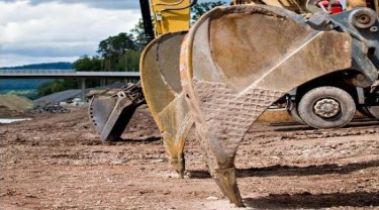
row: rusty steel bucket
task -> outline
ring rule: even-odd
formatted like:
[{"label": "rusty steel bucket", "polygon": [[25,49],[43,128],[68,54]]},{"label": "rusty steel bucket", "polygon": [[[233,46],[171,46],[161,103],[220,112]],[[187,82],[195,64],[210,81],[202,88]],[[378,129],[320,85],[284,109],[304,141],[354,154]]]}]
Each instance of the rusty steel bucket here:
[{"label": "rusty steel bucket", "polygon": [[183,150],[186,137],[193,123],[186,103],[184,97],[180,80],[179,67],[180,49],[182,41],[187,32],[177,32],[163,35],[151,42],[145,49],[142,55],[140,64],[141,74],[141,82],[146,102],[153,117],[162,135],[165,147],[171,164],[182,177],[185,169]]},{"label": "rusty steel bucket", "polygon": [[317,29],[311,26],[305,18],[287,10],[270,6],[244,5],[240,6],[219,7],[204,15],[191,29],[183,44],[181,59],[181,75],[183,87],[189,108],[196,125],[196,131],[206,154],[207,162],[211,174],[221,190],[230,201],[238,206],[244,206],[236,181],[234,161],[237,149],[247,131],[260,115],[274,102],[288,92],[304,83],[334,72],[348,69],[352,67],[352,38],[348,33],[327,29]]},{"label": "rusty steel bucket", "polygon": [[121,89],[116,92],[113,90],[108,90],[99,94],[93,95],[91,100],[89,104],[89,110],[88,110],[90,119],[93,124],[95,129],[100,136],[100,138],[103,143],[120,140],[122,134],[136,110],[139,106],[145,103],[140,84],[138,83],[136,84],[130,84],[125,88]]}]

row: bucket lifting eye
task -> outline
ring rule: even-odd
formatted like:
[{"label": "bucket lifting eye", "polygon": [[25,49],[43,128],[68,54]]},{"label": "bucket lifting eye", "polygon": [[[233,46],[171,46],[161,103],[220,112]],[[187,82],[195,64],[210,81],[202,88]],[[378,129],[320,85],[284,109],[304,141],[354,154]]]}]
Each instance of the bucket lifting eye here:
[{"label": "bucket lifting eye", "polygon": [[117,93],[117,96],[120,98],[125,98],[126,96],[125,92],[121,91]]},{"label": "bucket lifting eye", "polygon": [[352,12],[349,18],[349,22],[357,28],[360,29],[367,29],[371,27],[376,23],[377,17],[376,13],[372,10],[367,8],[362,8]]}]

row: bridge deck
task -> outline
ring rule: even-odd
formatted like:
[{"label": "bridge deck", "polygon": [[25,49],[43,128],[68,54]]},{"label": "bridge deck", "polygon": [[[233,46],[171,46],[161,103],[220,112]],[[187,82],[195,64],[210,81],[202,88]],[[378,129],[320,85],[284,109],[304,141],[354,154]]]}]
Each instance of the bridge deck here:
[{"label": "bridge deck", "polygon": [[139,78],[140,75],[139,72],[126,72],[106,71],[102,71],[98,72],[92,71],[82,71],[58,70],[19,70],[0,70],[0,78]]}]

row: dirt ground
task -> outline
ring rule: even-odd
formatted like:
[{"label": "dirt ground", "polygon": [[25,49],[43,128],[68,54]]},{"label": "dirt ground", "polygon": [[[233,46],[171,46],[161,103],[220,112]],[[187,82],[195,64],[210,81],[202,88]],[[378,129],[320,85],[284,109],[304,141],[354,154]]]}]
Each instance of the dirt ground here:
[{"label": "dirt ground", "polygon": [[[186,161],[188,172],[186,179],[180,179],[170,170],[159,133],[145,108],[140,108],[124,135],[125,141],[105,145],[101,144],[88,119],[86,109],[77,109],[65,114],[39,114],[34,120],[10,125],[0,125],[0,209],[185,209],[234,209],[221,194],[206,170],[197,141],[193,139],[187,143]],[[302,125],[293,125],[289,123],[259,124],[252,128],[239,149],[236,162],[238,167],[239,184],[248,209],[379,209],[379,123],[373,121],[363,122],[359,121],[345,128],[328,130],[314,130]]]}]

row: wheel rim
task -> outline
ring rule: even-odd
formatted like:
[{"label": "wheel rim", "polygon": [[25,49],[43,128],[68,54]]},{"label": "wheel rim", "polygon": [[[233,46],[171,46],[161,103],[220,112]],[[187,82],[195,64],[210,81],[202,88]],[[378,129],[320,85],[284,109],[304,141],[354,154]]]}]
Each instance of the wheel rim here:
[{"label": "wheel rim", "polygon": [[341,110],[341,106],[339,102],[336,100],[332,98],[324,98],[317,100],[314,104],[313,109],[314,113],[318,116],[325,119],[329,119],[335,117],[339,114]]},{"label": "wheel rim", "polygon": [[379,120],[379,106],[369,106],[371,107],[367,107],[369,113],[375,118]]}]

